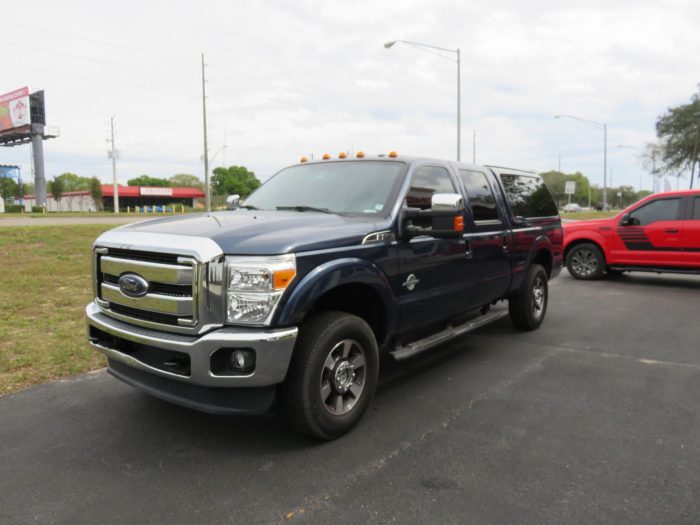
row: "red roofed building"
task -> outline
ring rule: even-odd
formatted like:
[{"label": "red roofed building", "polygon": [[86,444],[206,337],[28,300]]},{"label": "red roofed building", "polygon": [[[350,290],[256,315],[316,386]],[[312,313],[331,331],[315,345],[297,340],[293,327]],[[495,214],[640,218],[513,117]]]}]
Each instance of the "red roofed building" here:
[{"label": "red roofed building", "polygon": [[[119,204],[120,210],[126,211],[129,207],[132,211],[136,208],[171,207],[175,205],[183,205],[193,207],[197,207],[200,199],[204,199],[205,195],[203,191],[197,188],[183,187],[155,187],[133,186],[118,186]],[[91,191],[64,192],[59,202],[55,200],[52,194],[47,194],[47,211],[97,211],[101,209],[113,209],[114,201],[114,185],[102,185],[102,204],[98,207],[91,196]],[[25,199],[25,211],[31,211],[31,207],[36,205],[35,195],[27,195]]]}]

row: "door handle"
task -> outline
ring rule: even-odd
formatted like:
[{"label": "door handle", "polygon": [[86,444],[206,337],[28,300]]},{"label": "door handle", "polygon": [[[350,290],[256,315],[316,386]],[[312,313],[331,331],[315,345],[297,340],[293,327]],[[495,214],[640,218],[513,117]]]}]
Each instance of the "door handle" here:
[{"label": "door handle", "polygon": [[503,246],[502,248],[504,253],[508,253],[509,251],[508,237],[507,235],[503,235],[502,238],[503,242]]},{"label": "door handle", "polygon": [[671,228],[672,229],[666,229],[664,233],[675,234],[679,233],[679,229],[675,229]]},{"label": "door handle", "polygon": [[466,248],[465,255],[467,259],[473,259],[474,257],[473,251],[471,248],[471,244],[470,239],[465,239],[465,244]]}]

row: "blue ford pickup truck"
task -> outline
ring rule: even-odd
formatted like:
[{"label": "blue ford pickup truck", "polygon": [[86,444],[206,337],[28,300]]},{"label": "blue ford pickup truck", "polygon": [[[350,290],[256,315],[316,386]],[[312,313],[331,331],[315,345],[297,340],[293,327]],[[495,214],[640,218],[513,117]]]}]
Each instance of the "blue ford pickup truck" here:
[{"label": "blue ford pickup truck", "polygon": [[86,307],[89,343],[107,356],[110,374],[159,398],[214,414],[263,413],[275,404],[289,425],[298,431],[322,439],[333,439],[351,430],[371,402],[378,379],[381,352],[403,360],[508,314],[516,328],[530,331],[540,326],[547,310],[549,281],[561,270],[563,233],[556,205],[539,175],[525,171],[398,155],[303,162],[280,171],[234,210],[151,220],[125,226],[106,232],[94,242],[94,300]]}]

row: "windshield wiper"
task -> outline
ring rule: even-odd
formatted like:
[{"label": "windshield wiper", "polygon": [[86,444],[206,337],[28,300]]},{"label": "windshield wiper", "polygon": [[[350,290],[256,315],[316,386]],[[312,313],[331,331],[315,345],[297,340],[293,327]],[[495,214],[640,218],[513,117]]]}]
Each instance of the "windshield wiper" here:
[{"label": "windshield wiper", "polygon": [[238,207],[242,209],[253,210],[261,210],[258,207],[250,205],[242,205]]},{"label": "windshield wiper", "polygon": [[276,209],[282,211],[288,210],[292,210],[301,212],[308,211],[312,211],[324,213],[333,213],[329,209],[325,208],[321,208],[303,205],[297,205],[295,206],[277,206]]}]

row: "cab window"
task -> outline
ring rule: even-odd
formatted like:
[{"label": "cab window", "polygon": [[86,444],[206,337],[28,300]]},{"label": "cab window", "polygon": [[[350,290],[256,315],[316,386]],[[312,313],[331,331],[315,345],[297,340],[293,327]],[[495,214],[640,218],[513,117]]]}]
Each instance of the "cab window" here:
[{"label": "cab window", "polygon": [[[438,193],[456,193],[454,185],[446,168],[434,166],[425,166],[416,169],[412,175],[411,184],[406,199],[406,206],[414,208],[427,209],[431,209],[431,203],[432,195]],[[431,218],[426,217],[412,219],[413,225],[424,228],[429,228],[432,223]]]},{"label": "cab window", "polygon": [[694,197],[694,206],[693,211],[692,220],[700,220],[700,197],[696,197],[695,199]]},{"label": "cab window", "polygon": [[655,222],[664,221],[669,221],[678,220],[678,213],[680,205],[680,198],[671,198],[669,199],[660,199],[654,200],[641,206],[630,213],[630,217],[639,221],[639,225],[643,226],[651,224]]},{"label": "cab window", "polygon": [[406,205],[410,207],[424,209],[430,209],[432,195],[436,193],[456,193],[453,183],[446,168],[430,166],[424,166],[415,170],[412,177],[411,184],[406,199]]}]

